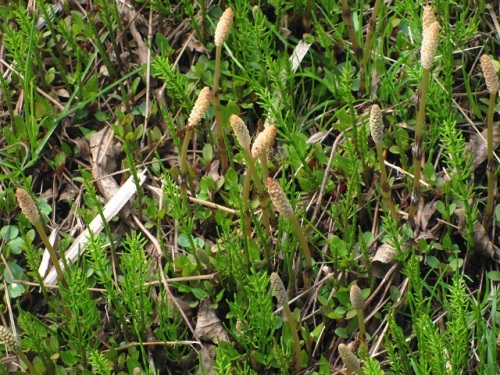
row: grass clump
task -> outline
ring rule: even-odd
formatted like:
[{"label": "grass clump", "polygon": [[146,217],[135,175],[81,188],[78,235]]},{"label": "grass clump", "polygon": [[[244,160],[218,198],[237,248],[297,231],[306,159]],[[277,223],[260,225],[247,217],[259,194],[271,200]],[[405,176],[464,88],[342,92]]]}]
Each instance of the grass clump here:
[{"label": "grass clump", "polygon": [[130,2],[93,0],[85,2],[40,2],[35,9],[22,2],[5,2],[0,7],[2,57],[0,61],[0,212],[1,272],[3,301],[0,354],[18,357],[0,365],[2,373],[186,374],[389,373],[431,373],[498,374],[497,339],[500,335],[496,282],[500,281],[496,161],[500,132],[496,119],[498,84],[498,48],[491,25],[497,23],[495,9],[484,2],[366,2],[229,1],[225,4],[198,2]]}]

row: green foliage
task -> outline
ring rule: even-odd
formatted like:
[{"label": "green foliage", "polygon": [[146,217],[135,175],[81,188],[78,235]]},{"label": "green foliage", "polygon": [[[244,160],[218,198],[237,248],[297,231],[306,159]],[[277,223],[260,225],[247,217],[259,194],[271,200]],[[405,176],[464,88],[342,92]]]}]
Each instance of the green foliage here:
[{"label": "green foliage", "polygon": [[166,92],[165,90],[166,97],[175,102],[172,103],[184,108],[187,109],[191,107],[194,99],[189,95],[193,88],[188,85],[188,80],[186,76],[181,74],[169,60],[168,56],[157,55],[152,62],[153,73],[160,78],[166,83]]},{"label": "green foliage", "polygon": [[378,361],[371,357],[368,357],[364,364],[364,373],[367,375],[382,375],[386,373],[382,370],[380,365]]},{"label": "green foliage", "polygon": [[449,316],[446,328],[447,338],[446,343],[449,356],[449,363],[452,369],[456,369],[465,368],[467,364],[467,356],[466,351],[460,349],[467,347],[469,340],[471,339],[468,325],[472,317],[472,313],[470,304],[470,300],[466,293],[465,282],[456,271],[449,291],[447,294],[447,301]]},{"label": "green foliage", "polygon": [[33,361],[37,369],[42,369],[48,372],[54,372],[54,364],[52,360],[52,355],[60,353],[60,348],[57,344],[57,338],[55,332],[51,328],[31,314],[31,313],[21,310],[18,319],[18,325],[23,331],[24,337],[22,343],[23,349],[32,350],[37,354],[37,358]]},{"label": "green foliage", "polygon": [[96,350],[91,350],[89,353],[89,362],[92,367],[93,373],[99,375],[111,375],[111,367],[108,361],[103,354],[100,353]]},{"label": "green foliage", "polygon": [[262,272],[258,274],[247,275],[245,282],[240,284],[235,300],[229,302],[230,311],[227,317],[231,319],[231,331],[232,335],[238,343],[246,352],[251,354],[255,361],[268,368],[271,364],[272,356],[270,355],[273,344],[273,337],[279,321],[273,312],[273,304],[271,295],[267,293],[269,286],[269,277],[266,273]]},{"label": "green foliage", "polygon": [[[234,22],[221,52],[219,109],[209,108],[204,123],[188,138],[185,134],[186,121],[201,86],[213,86],[216,75],[215,27],[224,9],[202,1],[138,1],[133,4],[95,0],[85,9],[66,4],[61,9],[41,0],[34,9],[28,2],[5,2],[0,6],[2,58],[0,80],[0,246],[1,250],[0,277],[6,313],[21,334],[23,351],[41,374],[196,373],[212,369],[217,374],[288,374],[295,363],[292,333],[277,311],[268,286],[270,272],[282,274],[301,341],[300,350],[308,371],[322,375],[341,370],[330,353],[340,342],[354,345],[359,331],[349,298],[349,286],[354,283],[372,293],[366,303],[368,350],[380,339],[385,350],[370,358],[363,349],[355,350],[366,374],[498,373],[496,341],[500,331],[500,311],[495,284],[500,278],[490,259],[484,263],[474,251],[479,246],[498,251],[497,230],[481,233],[485,164],[477,164],[470,150],[471,123],[480,128],[486,112],[485,85],[477,64],[478,49],[494,58],[500,54],[491,36],[490,5],[486,2],[437,0],[432,2],[441,27],[437,56],[430,75],[425,116],[420,202],[415,229],[405,221],[411,197],[412,165],[417,107],[422,99],[420,54],[423,2],[382,2],[373,30],[369,24],[376,2],[349,3],[356,41],[364,48],[368,33],[374,31],[371,49],[361,62],[352,47],[341,2],[280,0],[258,2],[234,0],[225,3],[234,10]],[[18,206],[14,191],[22,185],[37,197],[37,205],[61,255],[96,217],[104,218],[105,206],[94,170],[96,162],[87,146],[90,135],[108,126],[122,152],[114,160],[119,167],[109,173],[120,185],[129,175],[135,176],[137,192],[126,210],[104,223],[102,233],[90,233],[77,261],[65,268],[65,281],[54,288],[44,285],[39,269],[45,248]],[[384,146],[390,184],[402,225],[381,213],[373,141],[368,135],[366,109],[377,102],[384,113]],[[313,252],[312,289],[302,293],[304,260],[292,225],[274,212],[266,192],[258,188],[267,172],[279,181]],[[267,165],[255,160],[255,174],[248,169],[249,159],[236,144],[228,124],[231,113],[241,115],[253,140],[266,120],[279,128]],[[213,338],[200,337],[197,316],[200,301],[207,296],[231,342],[218,342],[210,359],[201,356],[199,347]],[[372,256],[383,246],[393,249],[390,273],[381,281],[373,276]],[[188,146],[189,193],[181,194],[178,157],[185,139]],[[220,169],[221,153],[212,124],[219,119],[229,160],[227,172]],[[306,4],[314,3],[312,14],[314,29],[306,35],[302,19]],[[291,58],[299,44],[307,50],[296,71],[292,69]],[[147,182],[139,187],[137,173],[147,168]],[[241,193],[248,190],[248,206]],[[137,49],[143,42],[150,51]]]},{"label": "green foliage", "polygon": [[67,287],[61,287],[61,295],[64,301],[62,307],[67,313],[65,317],[68,324],[63,331],[69,345],[80,356],[80,361],[87,362],[87,351],[91,348],[95,348],[97,344],[97,339],[96,334],[100,327],[100,315],[96,301],[92,299],[89,291],[87,290],[86,277],[82,269],[78,267],[72,267],[65,272],[65,280],[68,286]]},{"label": "green foliage", "polygon": [[159,319],[159,325],[155,333],[157,337],[166,343],[166,356],[172,368],[179,368],[182,370],[177,370],[177,373],[185,373],[188,369],[184,360],[194,351],[188,346],[175,344],[176,341],[187,340],[189,339],[188,329],[184,326],[183,321],[177,309],[173,306],[166,293],[164,291],[157,306]]},{"label": "green foliage", "polygon": [[239,354],[237,350],[232,347],[230,343],[223,342],[218,345],[215,355],[215,360],[213,366],[214,373],[221,375],[225,374],[236,373],[244,375],[254,375],[259,374],[251,368],[247,360],[244,359],[244,355]]},{"label": "green foliage", "polygon": [[132,327],[139,339],[144,340],[143,336],[151,324],[150,318],[153,311],[152,301],[150,297],[151,289],[146,285],[153,275],[151,273],[151,260],[147,258],[144,249],[146,242],[142,235],[132,232],[122,243],[124,251],[122,255],[120,268],[123,274],[123,278],[120,282],[122,293],[122,298],[126,308],[127,313],[131,318]]},{"label": "green foliage", "polygon": [[412,373],[412,369],[409,356],[412,351],[406,340],[406,336],[401,327],[397,324],[394,312],[388,314],[388,322],[390,335],[386,336],[385,344],[390,362],[390,367],[396,374],[403,373]]}]

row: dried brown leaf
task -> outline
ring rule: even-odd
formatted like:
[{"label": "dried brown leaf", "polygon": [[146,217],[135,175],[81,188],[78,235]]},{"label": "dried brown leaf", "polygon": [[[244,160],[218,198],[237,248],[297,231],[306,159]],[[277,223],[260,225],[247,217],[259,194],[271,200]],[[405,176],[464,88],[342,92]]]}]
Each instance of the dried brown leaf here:
[{"label": "dried brown leaf", "polygon": [[[472,250],[477,254],[494,260],[500,263],[500,250],[490,239],[487,232],[479,221],[474,222],[474,231],[473,235],[474,239],[474,246]],[[454,213],[457,217],[458,221],[457,223],[458,229],[461,234],[465,234],[464,228],[466,223],[464,209],[460,208],[461,209],[456,209]]]},{"label": "dried brown leaf", "polygon": [[217,316],[214,309],[211,307],[210,298],[205,296],[200,302],[200,306],[198,312],[198,317],[195,332],[199,339],[205,341],[210,341],[216,344],[220,341],[230,342],[229,336],[223,327],[220,320]]},{"label": "dried brown leaf", "polygon": [[202,366],[198,369],[197,375],[210,375],[214,374],[213,367],[213,363],[215,356],[215,346],[213,345],[208,344],[204,344],[204,346],[206,350],[202,350],[201,353],[201,362]]},{"label": "dried brown leaf", "polygon": [[374,256],[371,261],[372,270],[372,274],[376,277],[380,279],[384,278],[387,273],[390,269],[396,262],[395,256],[397,255],[397,251],[394,247],[387,243],[384,243],[380,246],[379,246]]},{"label": "dried brown leaf", "polygon": [[130,32],[133,38],[137,44],[136,52],[138,56],[141,63],[146,63],[148,60],[148,48],[142,39],[144,38],[138,30],[136,26],[139,19],[137,16],[137,12],[131,7],[124,7],[122,10],[122,15],[128,20]]},{"label": "dried brown leaf", "polygon": [[423,232],[427,229],[428,223],[431,218],[434,214],[436,210],[436,201],[434,201],[421,205],[424,207],[419,207],[419,209],[417,215],[417,219],[420,224],[420,228]]},{"label": "dried brown leaf", "polygon": [[104,128],[101,130],[91,135],[89,143],[92,156],[91,162],[92,168],[92,174],[96,182],[96,186],[101,193],[109,201],[120,188],[117,182],[110,175],[117,170],[116,159],[120,151],[120,145],[114,141],[114,134],[112,130],[108,128]]},{"label": "dried brown leaf", "polygon": [[320,143],[327,137],[330,132],[328,131],[319,131],[310,136],[308,140],[306,142],[307,144],[311,144]]},{"label": "dried brown leaf", "polygon": [[4,365],[8,374],[13,373],[17,371],[19,371],[19,367],[18,362],[19,360],[16,354],[11,354],[10,355],[6,355],[2,356],[1,360],[3,367]]},{"label": "dried brown leaf", "polygon": [[187,40],[187,47],[191,52],[195,51],[202,54],[206,54],[208,52],[206,48],[203,43],[198,40],[192,36]]},{"label": "dried brown leaf", "polygon": [[476,253],[488,258],[495,258],[499,259],[498,254],[495,250],[495,247],[493,243],[489,238],[487,233],[482,225],[478,220],[474,224],[474,250]]},{"label": "dried brown leaf", "polygon": [[61,98],[69,98],[70,96],[69,92],[65,89],[57,89],[56,92],[57,96]]},{"label": "dried brown leaf", "polygon": [[[473,161],[472,166],[474,170],[477,166],[487,159],[487,146],[486,142],[487,134],[487,129],[485,128],[481,133],[481,135],[475,134],[470,140],[468,145],[468,149],[473,155]],[[493,122],[493,149],[499,148],[500,144],[500,122]]]},{"label": "dried brown leaf", "polygon": [[78,148],[79,153],[82,158],[90,162],[91,161],[90,148],[89,143],[86,139],[81,137],[77,137],[77,138],[71,140]]}]

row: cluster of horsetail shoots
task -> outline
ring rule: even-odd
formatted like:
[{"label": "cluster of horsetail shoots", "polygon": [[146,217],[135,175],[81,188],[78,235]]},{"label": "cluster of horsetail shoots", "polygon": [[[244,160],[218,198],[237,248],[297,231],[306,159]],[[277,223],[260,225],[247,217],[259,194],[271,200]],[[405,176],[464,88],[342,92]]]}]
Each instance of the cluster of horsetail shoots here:
[{"label": "cluster of horsetail shoots", "polygon": [[377,104],[371,106],[369,121],[372,138],[376,144],[377,156],[380,168],[380,180],[382,195],[388,210],[392,218],[400,225],[399,217],[392,200],[391,193],[384,161],[383,146],[382,148],[383,138],[383,127],[382,114],[380,108]]},{"label": "cluster of horsetail shoots", "polygon": [[490,227],[492,221],[493,213],[495,189],[495,164],[493,156],[493,121],[494,109],[499,88],[499,81],[495,69],[489,56],[485,54],[481,58],[481,65],[485,81],[490,95],[487,118],[487,168],[488,190],[486,210],[483,221],[483,225],[486,230]]},{"label": "cluster of horsetail shoots", "polygon": [[273,272],[270,277],[270,283],[279,304],[282,305],[293,337],[295,350],[295,367],[297,372],[301,371],[302,365],[302,358],[298,333],[293,314],[289,306],[289,303],[287,293],[283,283],[280,277],[277,273]]},{"label": "cluster of horsetail shoots", "polygon": [[230,117],[230,123],[236,138],[243,150],[248,164],[247,171],[243,186],[242,203],[244,214],[245,232],[248,239],[251,235],[251,218],[249,208],[249,203],[250,185],[252,178],[258,191],[259,201],[262,211],[262,219],[264,226],[267,239],[264,245],[264,254],[269,266],[270,258],[270,244],[268,240],[271,238],[270,225],[270,218],[268,209],[268,205],[263,186],[259,177],[256,172],[255,165],[256,159],[267,151],[271,146],[275,139],[277,130],[275,125],[271,125],[259,134],[251,148],[251,138],[247,127],[241,118],[235,114]]},{"label": "cluster of horsetail shoots", "polygon": [[294,232],[297,236],[302,248],[305,262],[305,267],[303,273],[304,290],[306,291],[311,287],[312,271],[312,259],[310,250],[303,230],[297,218],[295,217],[293,209],[283,190],[277,181],[269,177],[266,182],[270,198],[277,211],[286,219],[290,220],[294,229]]},{"label": "cluster of horsetail shoots", "polygon": [[419,90],[419,106],[417,114],[414,145],[412,149],[414,176],[408,220],[411,226],[415,228],[415,216],[420,199],[420,180],[423,155],[423,141],[424,133],[425,111],[431,69],[435,54],[438,42],[440,26],[435,17],[433,7],[429,5],[424,8],[423,23],[423,37],[421,49],[421,64],[423,68],[423,74]]},{"label": "cluster of horsetail shoots", "polygon": [[[261,162],[260,164],[262,171],[262,178],[266,180],[268,175],[267,162],[267,153],[271,148],[277,135],[277,127],[274,125],[270,125],[262,131],[256,138],[251,149],[251,158],[249,159],[252,164],[256,162],[257,158]],[[271,238],[270,225],[270,218],[268,198],[264,190],[261,180],[254,169],[253,172],[253,180],[257,188],[260,205],[262,209],[262,220],[264,225],[267,238],[268,239],[264,245],[264,251],[269,266],[270,252],[270,244],[269,239]]]}]

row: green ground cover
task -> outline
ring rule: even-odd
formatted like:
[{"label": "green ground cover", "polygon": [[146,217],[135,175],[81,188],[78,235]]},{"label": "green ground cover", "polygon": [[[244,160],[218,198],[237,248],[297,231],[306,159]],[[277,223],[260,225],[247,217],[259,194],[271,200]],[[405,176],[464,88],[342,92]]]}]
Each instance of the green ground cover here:
[{"label": "green ground cover", "polygon": [[497,102],[500,28],[499,1],[340,1],[284,0],[254,1],[70,0],[55,2],[0,1],[0,277],[1,281],[0,369],[2,373],[63,374],[498,374],[500,316],[498,302],[499,260],[498,148],[500,140]]}]

